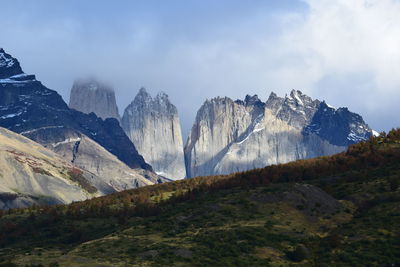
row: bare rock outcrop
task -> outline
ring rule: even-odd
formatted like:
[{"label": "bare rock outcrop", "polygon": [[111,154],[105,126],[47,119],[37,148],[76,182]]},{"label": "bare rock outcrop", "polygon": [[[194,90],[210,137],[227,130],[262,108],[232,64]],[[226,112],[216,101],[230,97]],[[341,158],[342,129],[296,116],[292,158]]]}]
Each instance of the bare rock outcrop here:
[{"label": "bare rock outcrop", "polygon": [[93,112],[99,117],[103,119],[110,118],[114,118],[120,121],[120,118],[116,101],[115,94],[113,88],[98,81],[94,79],[82,79],[75,81],[71,90],[70,97],[69,107],[87,114]]},{"label": "bare rock outcrop", "polygon": [[283,99],[272,93],[265,103],[256,96],[246,96],[245,100],[238,100],[234,101],[229,98],[216,98],[206,101],[198,112],[185,148],[185,158],[188,177],[232,173],[302,159],[334,154],[343,151],[349,145],[369,138],[374,133],[359,115],[351,112],[344,108],[336,109],[318,100],[314,100],[298,91],[293,91]]},{"label": "bare rock outcrop", "polygon": [[162,176],[175,180],[185,178],[186,174],[184,161],[183,148],[183,143],[179,118],[177,109],[170,101],[168,97],[165,93],[160,93],[153,99],[143,87],[129,106],[125,110],[122,119],[122,126],[128,136],[134,144],[138,151],[153,168],[156,173]]},{"label": "bare rock outcrop", "polygon": [[[159,181],[159,177],[153,172],[151,166],[146,163],[115,118],[108,118],[104,120],[98,117],[93,113],[88,114],[69,108],[58,93],[45,87],[41,82],[36,80],[35,76],[23,73],[17,60],[10,55],[2,52],[0,56],[0,80],[0,126],[22,135],[61,155],[72,164],[93,174],[97,178],[89,183],[101,182],[115,191],[151,184]],[[82,142],[77,142],[78,138]]]}]

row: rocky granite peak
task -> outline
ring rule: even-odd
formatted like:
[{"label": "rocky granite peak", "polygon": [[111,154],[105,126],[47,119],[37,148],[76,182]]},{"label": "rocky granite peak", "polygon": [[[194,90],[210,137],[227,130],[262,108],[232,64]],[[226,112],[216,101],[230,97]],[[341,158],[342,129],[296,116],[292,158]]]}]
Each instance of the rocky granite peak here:
[{"label": "rocky granite peak", "polygon": [[239,142],[245,139],[247,135],[254,131],[258,130],[257,126],[264,112],[264,108],[265,104],[260,101],[257,96],[246,96],[244,100],[238,100],[234,101],[227,97],[219,97],[205,101],[197,113],[195,122],[193,126],[185,147],[185,154],[186,166],[188,177],[193,177],[201,175],[208,175],[222,173],[218,169],[219,164],[228,151],[230,146],[236,141]]},{"label": "rocky granite peak", "polygon": [[276,94],[271,94],[266,103],[266,107],[278,118],[299,129],[301,129],[306,125],[307,125],[316,111],[320,103],[320,100],[314,100],[310,97],[304,94],[298,90],[292,90],[289,95],[286,95],[285,98],[278,97]]},{"label": "rocky granite peak", "polygon": [[170,106],[171,104],[170,99],[169,101],[169,96],[164,92],[160,92],[156,95],[155,100],[160,106]]},{"label": "rocky granite peak", "polygon": [[105,84],[95,79],[91,78],[89,79],[81,79],[75,81],[71,90],[69,106],[71,108],[82,112],[88,114],[92,112],[102,119],[110,118],[114,118],[120,121],[120,118],[116,101],[114,90],[112,87]]},{"label": "rocky granite peak", "polygon": [[4,79],[9,78],[16,75],[20,75],[24,73],[23,72],[19,62],[16,58],[13,57],[9,54],[4,51],[4,49],[0,48],[0,79]]},{"label": "rocky granite peak", "polygon": [[277,94],[275,92],[271,92],[268,99],[271,99],[278,98]]},{"label": "rocky granite peak", "polygon": [[152,100],[152,96],[147,92],[146,88],[142,87],[141,87],[138,93],[134,99],[134,102],[145,104],[147,104],[151,102]]},{"label": "rocky granite peak", "polygon": [[323,101],[318,108],[309,124],[304,129],[304,134],[315,134],[335,145],[344,146],[357,143],[366,140],[372,136],[373,132],[370,127],[366,124],[361,116],[348,110],[348,108],[340,108],[336,109],[330,106]]},{"label": "rocky granite peak", "polygon": [[259,100],[258,95],[252,95],[254,96],[246,95],[244,102],[248,105],[251,105],[257,102],[260,102],[260,98]]},{"label": "rocky granite peak", "polygon": [[124,111],[130,114],[137,113],[141,113],[144,117],[146,112],[155,112],[159,114],[165,113],[166,114],[178,114],[177,108],[171,103],[168,95],[163,92],[159,92],[154,98],[148,93],[146,89],[142,87],[137,94],[132,102],[128,106]]},{"label": "rocky granite peak", "polygon": [[177,108],[170,102],[168,95],[162,92],[158,93],[154,98],[147,92],[145,88],[141,88],[135,98],[125,110],[122,119],[122,126],[128,136],[135,145],[139,152],[159,175],[175,180],[185,178],[186,172],[184,162],[182,134],[180,124]]},{"label": "rocky granite peak", "polygon": [[259,99],[258,95],[254,94],[256,95],[250,96],[252,95],[246,95],[244,100],[239,100],[241,99],[236,100],[235,103],[240,104],[247,106],[255,106],[264,107],[265,103],[264,103]]},{"label": "rocky granite peak", "polygon": [[[69,108],[60,95],[55,91],[47,88],[38,81],[34,80],[15,80],[10,79],[0,79],[0,126],[25,136],[58,153],[72,162],[81,162],[80,167],[93,173],[108,174],[102,178],[108,179],[107,183],[116,183],[120,178],[124,180],[126,177],[119,177],[119,173],[104,172],[111,166],[125,166],[130,170],[136,169],[141,172],[143,170],[151,172],[152,168],[144,160],[118,123],[114,118],[101,119],[93,113],[87,114]],[[139,174],[123,184],[133,188],[137,183],[132,182],[140,176],[144,184],[150,183],[145,174]],[[113,162],[100,160],[105,154]],[[102,151],[101,154],[91,152],[97,147],[96,151]],[[4,74],[3,69],[0,69],[0,73]]]},{"label": "rocky granite peak", "polygon": [[194,124],[185,147],[185,155],[188,177],[231,173],[302,159],[337,153],[344,150],[348,145],[367,139],[372,135],[372,131],[359,115],[351,112],[346,108],[335,109],[316,99],[315,100],[298,90],[292,90],[288,96],[280,97],[272,92],[265,103],[259,100],[257,96],[246,96],[244,100],[233,101],[228,98],[217,98],[206,101],[199,110]]}]

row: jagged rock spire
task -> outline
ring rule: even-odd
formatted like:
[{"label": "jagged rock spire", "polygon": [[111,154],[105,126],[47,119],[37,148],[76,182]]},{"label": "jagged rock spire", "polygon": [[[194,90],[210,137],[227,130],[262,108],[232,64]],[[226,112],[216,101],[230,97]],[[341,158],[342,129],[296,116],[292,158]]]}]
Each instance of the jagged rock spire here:
[{"label": "jagged rock spire", "polygon": [[15,58],[14,58],[9,54],[5,52],[3,48],[0,48],[0,79],[3,79],[11,77],[16,75],[23,74],[19,61]]},{"label": "jagged rock spire", "polygon": [[320,101],[315,100],[298,90],[293,90],[284,97],[280,97],[272,91],[265,103],[261,102],[256,95],[252,96],[247,95],[244,100],[233,101],[228,98],[215,98],[205,102],[199,110],[187,143],[185,147],[185,155],[188,177],[209,175],[224,174],[262,167],[272,164],[284,163],[290,161],[331,154],[342,151],[350,144],[364,140],[372,135],[372,131],[359,115],[350,112],[345,108],[335,109]]},{"label": "jagged rock spire", "polygon": [[[141,168],[151,170],[151,166],[148,165],[138,153],[134,146],[117,122],[113,119],[100,120],[95,114],[88,115],[69,108],[57,92],[47,88],[38,81],[32,80],[21,80],[20,76],[30,77],[28,75],[15,75],[6,79],[0,79],[0,104],[3,108],[0,109],[0,126],[22,134],[44,145],[56,149],[57,147],[52,145],[66,140],[71,136],[85,135],[130,167],[135,168]],[[13,64],[10,68],[17,66],[20,72],[21,69],[17,60],[7,54],[3,53],[2,57],[9,59],[13,59]],[[6,77],[7,68],[3,66],[0,70],[1,77]],[[95,154],[87,153],[91,155],[95,158]],[[12,62],[7,60],[2,60],[5,62]]]},{"label": "jagged rock spire", "polygon": [[119,122],[120,118],[118,111],[114,90],[112,87],[105,84],[93,78],[89,78],[85,79],[80,79],[75,81],[71,90],[70,98],[69,107],[74,109],[88,114],[92,112],[98,116],[104,119],[109,118],[116,118]]},{"label": "jagged rock spire", "polygon": [[183,179],[186,175],[183,151],[183,144],[180,123],[177,109],[170,101],[168,95],[163,92],[158,93],[154,98],[142,87],[132,102],[125,110],[122,119],[122,124],[123,128],[138,150],[142,154],[146,161],[150,163],[155,171],[161,175],[171,179]]}]

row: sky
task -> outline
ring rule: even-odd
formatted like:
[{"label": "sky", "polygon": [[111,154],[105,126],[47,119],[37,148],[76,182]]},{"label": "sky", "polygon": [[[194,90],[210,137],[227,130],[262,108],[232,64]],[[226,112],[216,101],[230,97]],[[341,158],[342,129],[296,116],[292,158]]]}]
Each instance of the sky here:
[{"label": "sky", "polygon": [[34,74],[44,85],[59,92],[68,104],[71,86],[75,79],[90,76],[112,85],[116,92],[117,101],[121,115],[126,106],[133,100],[140,87],[144,87],[153,95],[160,91],[166,92],[177,107],[180,115],[184,136],[188,135],[197,111],[205,100],[218,96],[226,96],[236,99],[243,99],[246,94],[257,94],[265,102],[272,91],[283,97],[294,88],[337,107],[347,107],[352,111],[360,114],[371,127],[378,131],[386,131],[400,125],[400,0],[173,0],[119,1],[85,0],[56,1],[52,0],[21,1],[0,0],[0,46],[19,60],[25,73]]}]

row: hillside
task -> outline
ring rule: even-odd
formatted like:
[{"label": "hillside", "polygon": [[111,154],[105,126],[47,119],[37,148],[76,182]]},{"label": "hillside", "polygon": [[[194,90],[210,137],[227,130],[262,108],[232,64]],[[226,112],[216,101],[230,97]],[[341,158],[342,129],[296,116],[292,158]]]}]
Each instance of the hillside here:
[{"label": "hillside", "polygon": [[226,176],[201,177],[129,190],[69,205],[39,207],[3,212],[0,222],[0,266],[24,266],[28,264],[41,264],[45,266],[129,266],[354,266],[392,266],[400,261],[400,129],[352,146],[345,152],[333,156],[293,162]]},{"label": "hillside", "polygon": [[[93,113],[87,114],[69,108],[60,95],[55,91],[48,88],[36,79],[35,75],[28,75],[23,72],[18,60],[0,48],[0,126],[26,137],[48,148],[81,168],[98,176],[104,181],[111,185],[114,191],[152,184],[159,179],[136,149],[134,145],[126,135],[116,119],[112,118],[102,119],[98,117]],[[126,169],[122,172],[111,173],[116,169]],[[128,167],[119,167],[126,164]],[[96,151],[101,153],[92,153]]]},{"label": "hillside", "polygon": [[109,185],[98,178],[94,174],[81,169],[63,159],[53,152],[25,137],[0,127],[0,209],[23,207],[34,205],[55,204],[63,204],[86,199],[114,192],[116,191]]}]

